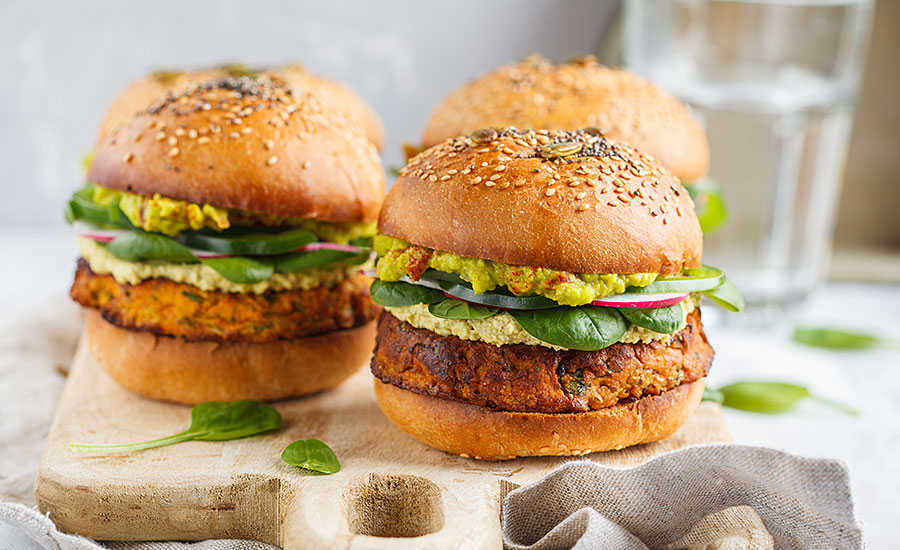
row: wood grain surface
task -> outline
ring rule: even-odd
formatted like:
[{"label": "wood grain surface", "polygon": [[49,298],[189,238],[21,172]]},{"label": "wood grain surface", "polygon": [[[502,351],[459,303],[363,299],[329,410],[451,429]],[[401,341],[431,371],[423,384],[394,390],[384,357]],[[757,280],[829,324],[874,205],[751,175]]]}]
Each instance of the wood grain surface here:
[{"label": "wood grain surface", "polygon": [[[490,463],[461,458],[428,448],[399,431],[380,412],[373,398],[371,376],[365,367],[339,388],[302,399],[275,403],[284,419],[284,428],[277,433],[228,442],[191,442],[124,455],[92,455],[69,452],[69,442],[118,443],[150,439],[182,431],[189,423],[190,407],[143,399],[117,386],[91,358],[82,339],[52,427],[36,483],[35,497],[41,511],[48,514],[62,530],[101,540],[197,540],[213,538],[252,538],[291,550],[302,548],[501,548],[499,509],[501,496],[516,486],[535,481],[570,458],[539,458]],[[688,445],[730,440],[717,405],[704,403],[685,426],[667,440],[619,451],[589,455],[588,459],[611,465],[634,465],[655,455]],[[281,450],[292,440],[316,437],[330,444],[342,462],[341,472],[328,476],[309,474],[280,462]]]}]

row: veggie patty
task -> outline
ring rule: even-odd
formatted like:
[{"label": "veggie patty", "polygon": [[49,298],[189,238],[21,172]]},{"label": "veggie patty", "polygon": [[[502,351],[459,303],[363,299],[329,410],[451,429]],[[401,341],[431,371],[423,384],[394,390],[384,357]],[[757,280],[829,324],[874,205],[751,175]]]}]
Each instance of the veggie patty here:
[{"label": "veggie patty", "polygon": [[687,325],[664,342],[636,343],[618,343],[597,351],[554,350],[541,346],[517,344],[499,346],[483,342],[463,340],[453,336],[442,336],[428,330],[415,328],[384,311],[379,319],[377,344],[371,364],[372,373],[382,381],[413,392],[459,401],[500,410],[551,413],[572,413],[606,408],[621,402],[659,394],[683,384],[705,378],[712,361],[713,351],[702,328],[699,309],[688,314]]},{"label": "veggie patty", "polygon": [[84,259],[79,259],[75,278],[70,293],[71,297],[83,306],[97,309],[108,322],[124,328],[183,338],[188,341],[246,342],[257,343],[308,336],[362,325],[372,320],[381,308],[370,301],[368,295],[369,278],[361,276],[348,277],[329,288],[320,286],[306,290],[290,290],[257,294],[238,294],[213,290],[205,291],[193,286],[161,278],[148,279],[134,285],[119,283],[113,276],[95,274]]}]

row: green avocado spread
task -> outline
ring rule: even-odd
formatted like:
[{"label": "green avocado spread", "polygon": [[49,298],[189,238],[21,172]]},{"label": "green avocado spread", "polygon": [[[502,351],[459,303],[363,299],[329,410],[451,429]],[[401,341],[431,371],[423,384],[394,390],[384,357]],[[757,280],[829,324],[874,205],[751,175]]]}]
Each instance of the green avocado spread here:
[{"label": "green avocado spread", "polygon": [[647,286],[657,278],[656,273],[614,274],[577,274],[538,267],[514,266],[495,261],[461,256],[453,253],[434,250],[414,245],[400,239],[376,234],[373,244],[378,257],[376,268],[378,278],[387,281],[396,281],[405,275],[416,281],[428,267],[443,272],[456,274],[471,284],[474,292],[481,293],[492,290],[501,285],[516,295],[542,295],[563,305],[576,306],[583,305],[604,297],[625,292],[626,288]]},{"label": "green avocado spread", "polygon": [[234,226],[247,226],[260,225],[303,229],[313,232],[322,240],[344,244],[357,237],[373,236],[376,231],[376,222],[328,222],[307,218],[289,218],[194,203],[168,198],[158,194],[147,196],[119,191],[92,185],[93,192],[92,199],[95,203],[106,206],[116,203],[132,224],[146,231],[160,233],[171,236],[187,230],[211,229],[219,232]]}]

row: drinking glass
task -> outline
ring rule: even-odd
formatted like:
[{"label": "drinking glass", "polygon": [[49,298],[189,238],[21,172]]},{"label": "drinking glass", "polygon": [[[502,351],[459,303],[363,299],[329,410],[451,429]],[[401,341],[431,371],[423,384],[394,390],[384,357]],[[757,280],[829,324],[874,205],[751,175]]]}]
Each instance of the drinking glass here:
[{"label": "drinking glass", "polygon": [[627,0],[625,4],[623,57],[626,66],[689,104],[706,126],[711,148],[710,178],[721,186],[730,217],[722,229],[705,237],[704,262],[723,268],[744,293],[749,307],[765,311],[780,310],[807,297],[823,278],[830,252],[834,218],[873,9],[873,0]]}]

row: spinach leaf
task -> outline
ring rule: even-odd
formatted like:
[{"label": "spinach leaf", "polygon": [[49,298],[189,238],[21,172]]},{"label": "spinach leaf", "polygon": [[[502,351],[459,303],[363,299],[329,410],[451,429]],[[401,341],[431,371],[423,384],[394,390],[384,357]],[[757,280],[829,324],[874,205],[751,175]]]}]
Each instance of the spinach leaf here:
[{"label": "spinach leaf", "polygon": [[360,253],[327,249],[322,249],[314,251],[286,254],[277,258],[276,263],[277,270],[283,272],[293,272],[314,267],[320,267],[330,265],[343,260],[354,260],[361,255],[363,261],[368,257],[368,254],[360,255]]},{"label": "spinach leaf", "polygon": [[816,396],[803,386],[791,383],[770,381],[742,381],[723,386],[718,391],[723,397],[722,404],[727,407],[740,410],[768,414],[776,414],[790,411],[800,401],[804,399],[812,399],[853,416],[858,414],[854,408],[846,404]]},{"label": "spinach leaf", "polygon": [[271,233],[258,233],[236,236],[226,236],[192,231],[184,232],[178,235],[177,240],[186,246],[202,250],[231,255],[273,255],[286,253],[316,241],[316,237],[312,232],[300,229]]},{"label": "spinach leaf", "polygon": [[201,259],[201,262],[214,270],[224,278],[232,282],[242,284],[255,284],[271,277],[275,269],[275,264],[272,262],[261,261],[256,259],[236,256],[237,257],[213,258],[207,258]]},{"label": "spinach leaf", "polygon": [[93,202],[93,188],[92,184],[86,184],[83,188],[75,192],[67,204],[65,210],[66,220],[71,223],[77,220],[82,220],[101,227],[111,227],[129,229],[133,229],[134,227],[119,207],[117,202],[113,202],[108,205],[101,205]]},{"label": "spinach leaf", "polygon": [[372,248],[373,242],[373,236],[358,236],[349,240],[348,244],[362,248]]},{"label": "spinach leaf", "polygon": [[575,307],[564,307],[544,310],[512,311],[510,313],[525,331],[539,340],[564,348],[586,351],[598,350],[610,346],[619,340],[629,327],[622,316],[613,308],[590,306]]},{"label": "spinach leaf", "polygon": [[422,303],[429,304],[440,301],[445,298],[442,292],[422,286],[401,282],[391,282],[375,279],[370,288],[370,294],[374,302],[387,307],[404,307]]},{"label": "spinach leaf", "polygon": [[123,444],[81,444],[73,443],[68,446],[74,451],[101,452],[128,452],[154,448],[191,440],[216,441],[232,440],[256,435],[279,429],[282,422],[281,416],[272,406],[250,399],[230,402],[209,402],[198,404],[191,410],[191,426],[185,431],[166,437],[143,442]]},{"label": "spinach leaf", "polygon": [[285,448],[282,454],[282,460],[289,465],[296,466],[314,472],[325,474],[332,474],[340,471],[341,466],[335,453],[324,443],[317,439],[307,439],[293,442]]},{"label": "spinach leaf", "polygon": [[122,234],[106,245],[107,250],[120,259],[132,262],[147,260],[156,260],[180,263],[194,263],[198,261],[196,257],[185,246],[170,238],[162,235],[134,231]]},{"label": "spinach leaf", "polygon": [[841,350],[857,350],[874,348],[886,343],[879,338],[870,334],[819,327],[796,327],[791,338],[798,343],[813,347]]},{"label": "spinach leaf", "polygon": [[658,333],[669,334],[676,332],[681,326],[683,314],[682,306],[678,304],[666,307],[654,308],[618,308],[619,313],[630,323]]},{"label": "spinach leaf", "polygon": [[723,226],[728,219],[728,210],[720,186],[710,179],[693,182],[685,183],[685,187],[695,204],[695,209],[703,234],[711,234]]},{"label": "spinach leaf", "polygon": [[498,310],[469,303],[464,301],[452,299],[446,299],[439,302],[431,303],[428,307],[429,311],[433,316],[445,319],[467,320],[488,318],[496,314]]},{"label": "spinach leaf", "polygon": [[722,283],[716,288],[708,291],[704,291],[703,294],[711,299],[720,306],[729,311],[736,312],[742,311],[745,305],[744,300],[740,292],[732,282],[728,279],[724,278]]},{"label": "spinach leaf", "polygon": [[706,386],[701,400],[715,403],[722,404],[724,400],[724,396],[721,391],[715,390],[707,386]]}]

